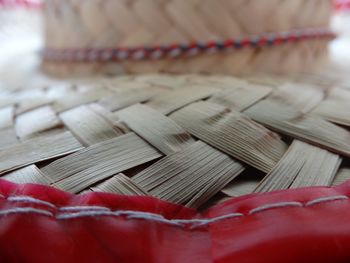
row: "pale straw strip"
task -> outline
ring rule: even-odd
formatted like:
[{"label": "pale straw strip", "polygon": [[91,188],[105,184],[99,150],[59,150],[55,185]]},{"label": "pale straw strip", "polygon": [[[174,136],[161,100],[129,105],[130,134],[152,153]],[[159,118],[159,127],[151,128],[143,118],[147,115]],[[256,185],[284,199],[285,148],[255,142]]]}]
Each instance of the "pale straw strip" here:
[{"label": "pale straw strip", "polygon": [[176,152],[194,143],[194,138],[181,127],[169,118],[149,107],[141,104],[137,104],[118,112],[118,116],[136,133],[166,155]]},{"label": "pale straw strip", "polygon": [[115,174],[148,162],[161,157],[161,154],[151,146],[133,133],[125,135],[91,146],[76,153],[60,159],[46,166],[41,170],[54,182],[54,186],[70,192],[76,193],[102,180],[110,177]]},{"label": "pale straw strip", "polygon": [[37,166],[33,164],[20,169],[14,171],[3,176],[2,178],[15,183],[20,184],[32,183],[41,184],[50,184],[50,182],[49,178],[44,175],[38,168]]},{"label": "pale straw strip", "polygon": [[115,129],[112,123],[107,121],[107,120],[85,105],[69,110],[65,111],[59,115],[63,122],[66,126],[84,145],[88,146],[96,144],[100,142],[114,138],[119,136],[123,134],[119,129]]},{"label": "pale straw strip", "polygon": [[333,184],[334,185],[338,185],[348,180],[349,178],[350,180],[350,168],[346,167],[348,168],[343,168],[339,169],[339,170],[334,179]]},{"label": "pale straw strip", "polygon": [[170,91],[162,93],[152,99],[147,105],[156,110],[164,114],[168,114],[182,107],[191,103],[202,99],[207,98],[218,90],[208,85],[196,85],[190,86],[186,85],[186,86]]},{"label": "pale straw strip", "polygon": [[219,188],[233,179],[244,170],[243,166],[226,155],[216,150],[203,142],[198,141],[184,150],[177,152],[162,159],[133,177],[131,180],[151,194],[162,199],[169,201],[183,204],[188,203],[188,205],[198,207],[220,190]]},{"label": "pale straw strip", "polygon": [[82,148],[81,144],[72,136],[70,132],[62,132],[64,133],[54,134],[51,136],[44,136],[36,138],[31,139],[0,150],[0,174],[5,172],[19,168],[27,165],[65,155],[76,151]]},{"label": "pale straw strip", "polygon": [[323,185],[330,185],[341,162],[341,158],[337,155],[319,148],[297,140],[294,140],[286,153],[273,169],[256,188],[254,192],[266,192],[283,189],[299,187]]},{"label": "pale straw strip", "polygon": [[57,117],[55,113],[50,106],[44,106],[21,114],[16,117],[15,128],[17,136],[23,140],[29,138],[37,133],[41,132],[58,127],[61,123]]},{"label": "pale straw strip", "polygon": [[295,109],[288,107],[281,107],[279,104],[269,100],[264,100],[247,109],[245,113],[258,122],[272,129],[295,138],[297,138],[332,151],[336,153],[350,157],[350,132],[327,121],[317,116],[303,113]]},{"label": "pale straw strip", "polygon": [[323,100],[313,112],[313,113],[318,115],[332,122],[342,125],[350,127],[350,90],[343,89],[339,88],[333,88],[329,93],[325,100]]},{"label": "pale straw strip", "polygon": [[91,190],[95,192],[105,192],[117,194],[128,195],[150,195],[138,185],[133,182],[130,178],[121,173],[119,173],[111,178],[93,187],[91,187]]},{"label": "pale straw strip", "polygon": [[266,173],[271,170],[286,151],[287,147],[280,139],[278,135],[270,131],[241,113],[234,111],[222,106],[207,102],[198,102],[190,105],[172,114],[171,118],[195,136],[207,143],[236,158]]}]

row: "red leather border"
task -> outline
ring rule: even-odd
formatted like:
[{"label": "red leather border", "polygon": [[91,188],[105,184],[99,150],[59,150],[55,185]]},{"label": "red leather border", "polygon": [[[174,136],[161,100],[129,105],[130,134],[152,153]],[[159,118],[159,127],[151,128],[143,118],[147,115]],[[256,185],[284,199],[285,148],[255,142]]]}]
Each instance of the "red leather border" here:
[{"label": "red leather border", "polygon": [[[350,203],[348,197],[350,193],[350,181],[336,187],[314,187],[251,195],[235,198],[213,207],[202,213],[150,197],[131,197],[102,193],[92,193],[81,195],[74,195],[60,191],[51,187],[30,184],[18,185],[0,179],[0,246],[0,262],[182,262],[339,262],[350,262]],[[75,217],[63,219],[58,216],[68,206],[94,210],[95,205],[114,211],[134,211],[153,213],[134,217],[102,215]],[[46,211],[54,216],[49,216],[23,211],[29,209],[36,211]],[[184,223],[179,226],[170,224],[175,219],[185,219]],[[65,214],[74,215],[74,211],[67,209]],[[152,215],[160,215],[164,220],[159,220]],[[226,215],[240,215],[225,218]],[[196,220],[204,225],[196,224]]]}]

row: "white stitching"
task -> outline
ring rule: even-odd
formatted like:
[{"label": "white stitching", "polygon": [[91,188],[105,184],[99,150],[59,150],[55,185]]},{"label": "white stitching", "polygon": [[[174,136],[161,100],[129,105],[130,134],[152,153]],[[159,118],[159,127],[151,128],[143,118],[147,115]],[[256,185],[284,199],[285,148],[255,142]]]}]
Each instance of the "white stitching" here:
[{"label": "white stitching", "polygon": [[127,216],[127,219],[141,219],[151,221],[159,222],[176,226],[180,226],[183,227],[183,225],[182,224],[177,222],[174,220],[170,220],[156,214],[148,214],[150,215],[142,214],[138,214],[134,212],[133,213],[133,214]]},{"label": "white stitching", "polygon": [[340,196],[336,196],[324,197],[318,198],[310,201],[305,204],[306,207],[314,205],[321,203],[323,203],[331,201],[345,200],[349,199],[347,196],[343,195],[338,195]]},{"label": "white stitching", "polygon": [[104,211],[100,210],[102,211],[86,211],[71,213],[63,213],[56,216],[57,219],[60,220],[74,219],[79,218],[86,217],[105,216],[113,216],[114,214],[113,212],[109,211]]},{"label": "white stitching", "polygon": [[10,196],[6,199],[10,202],[21,202],[30,203],[38,205],[43,205],[51,208],[55,208],[57,207],[53,204],[52,203],[41,200],[28,196]]},{"label": "white stitching", "polygon": [[209,219],[189,219],[191,220],[183,219],[175,219],[173,220],[179,223],[186,224],[197,223],[198,226],[206,225],[220,220],[229,219],[237,217],[241,217],[245,215],[241,213],[231,213],[229,214]]},{"label": "white stitching", "polygon": [[241,213],[232,213],[225,215],[216,217],[211,219],[205,220],[201,223],[196,223],[191,226],[191,229],[194,229],[206,226],[212,223],[214,223],[218,221],[221,221],[226,219],[230,219],[242,217],[245,215]]},{"label": "white stitching", "polygon": [[1,211],[0,212],[0,216],[6,216],[12,214],[35,214],[42,215],[46,216],[53,217],[53,214],[50,212],[45,210],[32,208],[30,207],[17,207],[19,208],[14,208]]},{"label": "white stitching", "polygon": [[[109,216],[116,216],[114,217],[124,216],[128,219],[140,219],[168,224],[174,226],[187,227],[194,229],[227,219],[237,218],[262,212],[267,210],[286,207],[307,207],[327,202],[336,201],[347,200],[350,198],[342,194],[337,196],[330,196],[318,198],[310,201],[304,204],[300,202],[282,202],[263,205],[252,209],[247,214],[237,213],[233,213],[212,218],[204,219],[165,219],[162,215],[158,214],[139,211],[127,211],[129,210],[111,211],[109,208],[101,206],[67,206],[57,209],[62,212],[55,217],[58,220],[63,220],[86,217]],[[0,216],[5,216],[10,214],[29,213],[53,217],[53,213],[45,210],[32,208],[33,207],[18,207],[1,211],[0,212]],[[28,196],[11,196],[6,199],[11,202],[21,202],[45,205],[51,208],[56,207],[54,204]],[[0,197],[6,198],[1,193]]]},{"label": "white stitching", "polygon": [[176,222],[173,220],[169,220],[160,215],[156,214],[142,212],[132,211],[117,211],[113,212],[109,211],[82,211],[84,212],[70,213],[65,213],[61,214],[56,217],[59,220],[64,220],[81,218],[86,217],[107,216],[116,216],[114,217],[126,216],[128,220],[129,219],[143,219],[148,221],[159,222],[172,225],[175,226],[182,226],[181,224]]},{"label": "white stitching", "polygon": [[299,202],[279,202],[281,203],[277,203],[264,205],[261,206],[250,210],[248,214],[251,215],[256,213],[260,213],[260,212],[272,209],[286,207],[303,207],[303,204]]},{"label": "white stitching", "polygon": [[106,207],[100,206],[67,206],[59,208],[60,211],[77,211],[81,210],[83,211],[92,210],[109,211],[110,211],[110,209]]}]

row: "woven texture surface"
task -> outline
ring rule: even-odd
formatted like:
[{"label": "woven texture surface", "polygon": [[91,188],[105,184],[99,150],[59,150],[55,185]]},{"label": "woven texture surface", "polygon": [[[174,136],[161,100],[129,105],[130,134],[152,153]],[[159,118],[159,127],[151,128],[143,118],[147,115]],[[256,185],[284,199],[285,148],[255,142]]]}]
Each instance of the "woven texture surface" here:
[{"label": "woven texture surface", "polygon": [[208,206],[227,197],[257,192],[316,185],[331,185],[334,181],[339,183],[349,178],[350,136],[350,93],[348,80],[330,73],[321,75],[299,74],[288,78],[280,77],[257,76],[244,79],[220,76],[186,75],[179,76],[161,75],[144,75],[97,79],[88,81],[34,83],[12,89],[1,88],[0,97],[0,173],[3,178],[19,183],[31,182],[51,185],[69,192],[102,191],[132,195],[152,195],[168,201],[194,207]]},{"label": "woven texture surface", "polygon": [[[319,28],[324,28],[328,27],[332,4],[331,0],[288,1],[278,0],[253,1],[229,0],[212,1],[182,0],[138,0],[134,1],[124,0],[92,0],[84,1],[68,0],[64,1],[56,0],[48,0],[45,5],[46,47],[53,49],[136,47],[189,43],[194,41],[205,42],[213,40],[223,40],[271,32],[282,32],[296,29]],[[270,72],[283,72],[310,69],[311,65],[319,65],[326,54],[326,40],[316,40],[309,43],[293,44],[272,49],[250,49],[226,54],[204,55],[197,58],[183,59],[177,59],[175,63],[166,59],[156,61],[115,63],[111,65],[98,63],[89,66],[71,63],[60,63],[44,62],[44,68],[47,72],[58,74],[92,72],[112,73],[161,71],[186,73],[193,72],[245,73],[263,69]],[[306,62],[311,59],[312,63]]]}]

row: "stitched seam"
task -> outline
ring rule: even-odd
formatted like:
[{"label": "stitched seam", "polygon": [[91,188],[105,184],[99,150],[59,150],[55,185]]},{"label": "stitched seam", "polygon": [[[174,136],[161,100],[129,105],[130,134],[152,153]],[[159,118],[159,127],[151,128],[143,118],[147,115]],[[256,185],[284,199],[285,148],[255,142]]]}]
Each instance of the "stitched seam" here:
[{"label": "stitched seam", "polygon": [[[247,214],[239,213],[232,213],[212,218],[204,219],[165,219],[162,215],[148,212],[122,210],[112,211],[109,208],[101,206],[67,206],[58,208],[59,213],[56,215],[46,210],[29,207],[21,207],[8,209],[0,211],[0,216],[5,216],[13,214],[35,214],[54,218],[58,220],[68,220],[87,217],[111,216],[116,217],[124,217],[127,219],[139,219],[154,222],[162,223],[173,226],[186,227],[193,229],[204,227],[210,224],[225,220],[239,218],[264,212],[270,210],[289,207],[300,208],[312,207],[313,206],[325,203],[348,200],[349,196],[341,195],[316,198],[304,203],[292,201],[288,202],[281,202],[262,205],[255,208],[250,209]],[[21,202],[30,203],[36,205],[44,205],[51,208],[56,207],[54,204],[28,196],[11,196],[6,199],[2,194],[0,196],[11,202]]]},{"label": "stitched seam", "polygon": [[42,215],[50,217],[54,217],[53,213],[49,212],[45,210],[32,208],[30,207],[20,207],[18,208],[13,208],[0,211],[0,216],[6,216],[12,214],[33,214]]},{"label": "stitched seam", "polygon": [[66,207],[57,208],[61,211],[68,211],[66,212],[73,211],[88,211],[95,210],[110,211],[110,209],[106,207],[98,206],[64,206]]},{"label": "stitched seam", "polygon": [[56,205],[52,204],[52,203],[41,200],[28,196],[11,196],[7,198],[7,201],[12,202],[17,202],[30,203],[38,205],[43,205],[52,208],[56,208]]},{"label": "stitched seam", "polygon": [[275,208],[290,207],[303,207],[303,204],[300,202],[281,202],[273,204],[268,204],[257,207],[257,208],[252,209],[247,213],[250,215],[263,212],[263,211],[270,210]]}]

